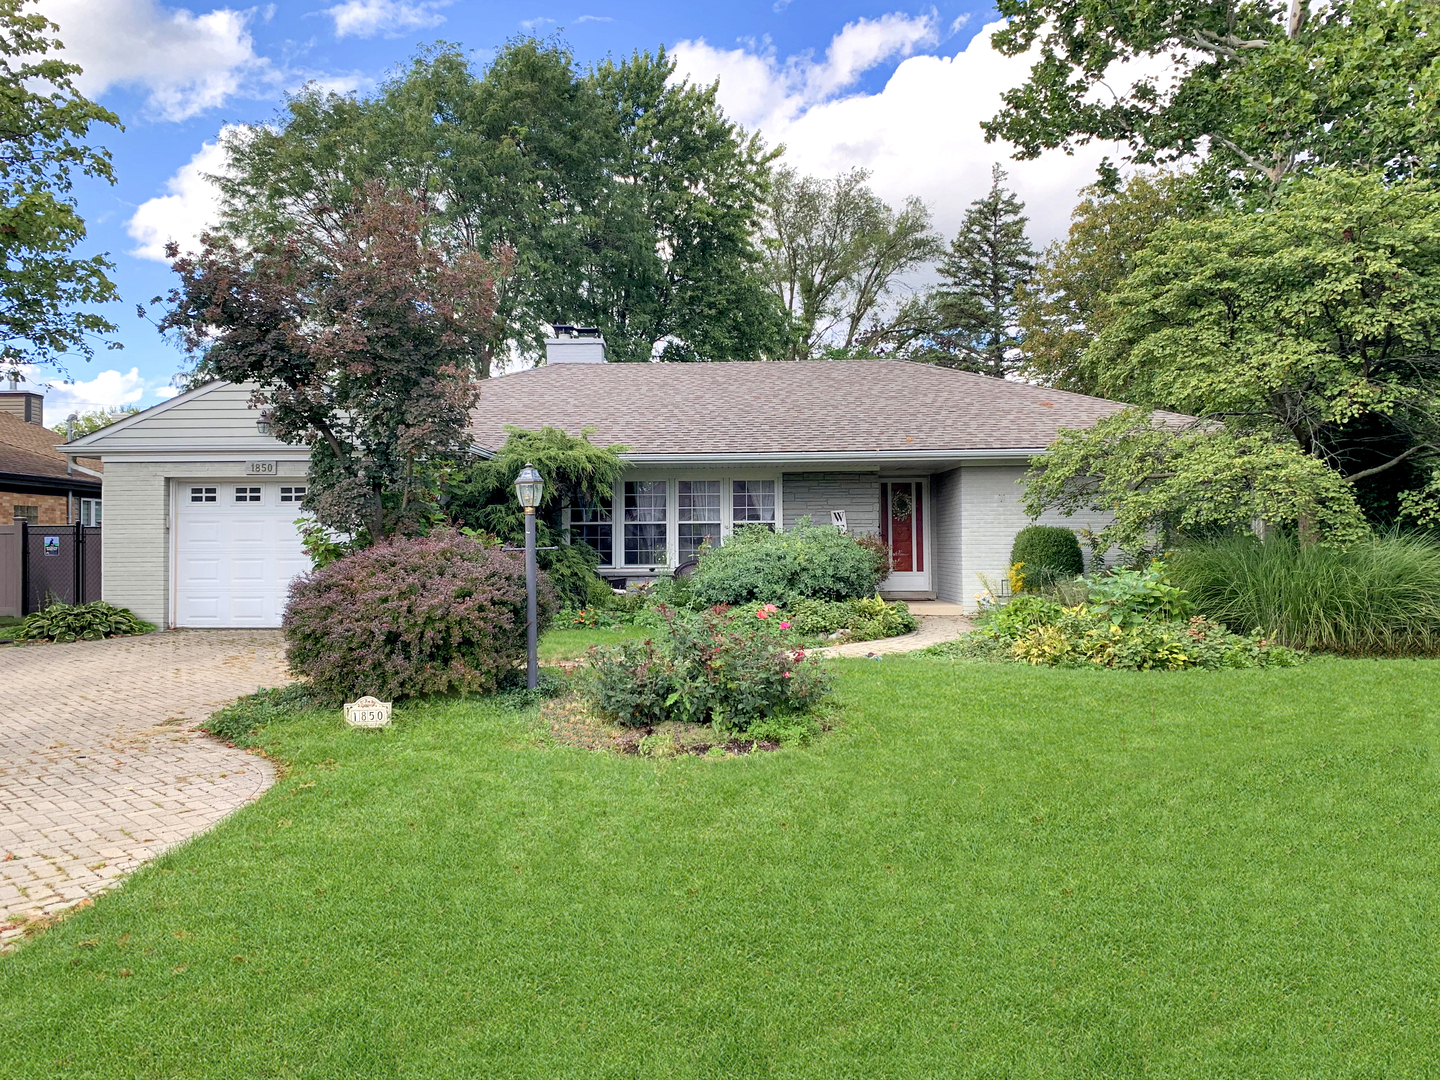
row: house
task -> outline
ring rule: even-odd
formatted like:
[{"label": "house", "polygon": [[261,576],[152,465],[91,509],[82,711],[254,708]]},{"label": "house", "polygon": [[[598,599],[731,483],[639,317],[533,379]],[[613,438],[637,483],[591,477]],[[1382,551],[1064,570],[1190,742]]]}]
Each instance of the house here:
[{"label": "house", "polygon": [[[624,444],[628,468],[608,505],[569,508],[569,533],[600,551],[603,575],[619,582],[652,579],[744,524],[788,527],[801,518],[885,537],[894,552],[894,572],[882,585],[889,596],[972,602],[983,581],[1004,579],[1014,534],[1028,523],[1019,482],[1031,457],[1052,442],[1060,428],[1085,427],[1123,407],[1110,401],[905,361],[607,364],[596,334],[564,330],[549,342],[547,365],[486,381],[469,429],[478,453],[492,452],[504,442],[507,426],[589,431],[597,444]],[[70,444],[105,461],[107,514],[104,577],[107,599],[166,626],[278,626],[290,578],[308,567],[295,524],[305,494],[307,450],[278,442],[248,403],[249,388],[216,381]],[[1055,517],[1062,525],[1101,527],[1105,521]]]},{"label": "house", "polygon": [[72,458],[56,449],[64,437],[43,426],[43,395],[27,390],[12,389],[0,392],[0,525],[23,520],[35,525],[101,524],[102,464],[93,458]]}]

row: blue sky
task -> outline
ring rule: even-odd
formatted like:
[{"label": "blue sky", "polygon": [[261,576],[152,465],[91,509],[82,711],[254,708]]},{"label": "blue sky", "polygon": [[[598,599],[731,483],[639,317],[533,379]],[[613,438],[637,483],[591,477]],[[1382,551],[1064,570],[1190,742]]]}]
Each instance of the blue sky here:
[{"label": "blue sky", "polygon": [[[746,0],[701,4],[597,0],[522,0],[518,3],[430,2],[423,0],[318,0],[238,8],[196,3],[187,8],[157,0],[39,0],[37,7],[58,24],[70,57],[85,68],[80,87],[120,116],[125,130],[97,129],[93,137],[112,151],[118,183],[84,184],[77,193],[91,232],[85,252],[106,251],[114,260],[122,302],[109,312],[124,348],[69,365],[70,385],[53,385],[47,393],[47,417],[53,421],[75,409],[151,404],[164,398],[182,358],[133,309],[169,287],[171,274],[158,254],[166,239],[189,242],[209,218],[213,201],[202,173],[224,167],[215,142],[224,125],[264,122],[274,116],[286,93],[313,79],[338,90],[364,93],[424,44],[440,40],[462,44],[482,62],[515,35],[560,33],[583,63],[665,45],[694,80],[720,79],[720,99],[732,116],[785,150],[788,162],[805,172],[824,174],[859,165],[872,170],[875,189],[894,203],[915,194],[929,204],[939,228],[952,235],[968,202],[985,191],[992,161],[1008,159],[1008,149],[984,144],[977,123],[994,112],[1001,89],[1023,80],[1029,61],[999,57],[987,45],[993,9],[961,1],[916,5],[858,0]],[[1089,181],[1104,148],[1085,148],[1079,154],[1011,164],[1013,184],[1030,206],[1033,239],[1043,243],[1062,233],[1079,187]]]}]

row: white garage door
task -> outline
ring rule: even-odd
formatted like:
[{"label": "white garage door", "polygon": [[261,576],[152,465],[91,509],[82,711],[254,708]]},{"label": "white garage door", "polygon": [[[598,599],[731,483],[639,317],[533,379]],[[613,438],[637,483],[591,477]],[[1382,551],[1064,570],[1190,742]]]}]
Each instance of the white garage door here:
[{"label": "white garage door", "polygon": [[310,567],[295,524],[305,492],[304,482],[244,481],[177,482],[175,494],[177,503],[175,624],[180,627],[279,627],[285,606],[289,581]]}]

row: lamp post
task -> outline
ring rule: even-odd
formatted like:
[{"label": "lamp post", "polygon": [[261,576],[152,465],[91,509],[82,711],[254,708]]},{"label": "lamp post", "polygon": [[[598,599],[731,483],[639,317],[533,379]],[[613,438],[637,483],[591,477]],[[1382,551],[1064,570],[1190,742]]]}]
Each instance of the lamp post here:
[{"label": "lamp post", "polygon": [[532,690],[538,688],[537,617],[536,515],[544,487],[543,476],[528,462],[517,476],[515,483],[516,494],[525,512],[525,565],[527,600],[527,687]]}]

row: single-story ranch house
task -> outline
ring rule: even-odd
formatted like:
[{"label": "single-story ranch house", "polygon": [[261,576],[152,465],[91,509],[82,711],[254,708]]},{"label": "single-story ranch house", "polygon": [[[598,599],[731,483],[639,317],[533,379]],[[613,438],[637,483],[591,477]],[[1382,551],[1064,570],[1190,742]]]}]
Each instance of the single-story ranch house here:
[{"label": "single-story ranch house", "polygon": [[[605,364],[599,338],[582,333],[552,339],[546,365],[486,381],[470,427],[478,453],[493,452],[506,438],[506,427],[588,429],[597,444],[625,444],[628,468],[609,505],[570,508],[570,533],[601,552],[601,573],[616,582],[650,578],[682,563],[706,540],[722,540],[736,527],[755,522],[788,527],[801,517],[887,538],[896,558],[884,592],[899,598],[935,598],[971,604],[983,581],[1004,579],[1013,536],[1028,523],[1019,482],[1030,456],[1047,447],[1061,427],[1086,427],[1123,406],[1101,399],[901,360],[726,363]],[[64,446],[66,453],[104,459],[106,513],[103,578],[105,599],[167,627],[262,627],[279,625],[290,579],[309,567],[294,523],[306,490],[307,448],[279,443],[247,402],[251,388],[214,381]],[[1056,517],[1053,523],[1099,528],[1104,521]]]}]

